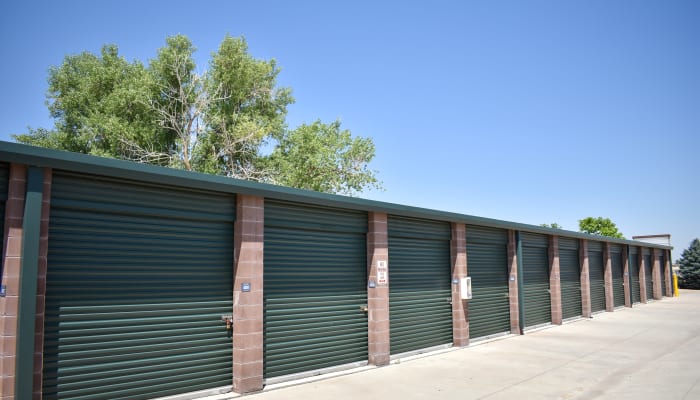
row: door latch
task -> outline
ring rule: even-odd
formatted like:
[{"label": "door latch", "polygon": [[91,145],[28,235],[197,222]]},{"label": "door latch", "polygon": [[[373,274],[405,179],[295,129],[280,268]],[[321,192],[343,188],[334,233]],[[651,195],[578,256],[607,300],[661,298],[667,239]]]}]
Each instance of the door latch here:
[{"label": "door latch", "polygon": [[360,311],[365,312],[363,313],[368,313],[368,305],[361,305],[360,307]]},{"label": "door latch", "polygon": [[233,323],[233,319],[232,315],[222,315],[221,318],[221,322],[225,324],[226,326],[226,330],[232,330]]}]

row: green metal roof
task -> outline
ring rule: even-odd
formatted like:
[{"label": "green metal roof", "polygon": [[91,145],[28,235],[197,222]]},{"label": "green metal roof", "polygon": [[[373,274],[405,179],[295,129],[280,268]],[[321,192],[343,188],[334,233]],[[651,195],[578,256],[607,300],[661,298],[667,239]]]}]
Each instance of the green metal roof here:
[{"label": "green metal roof", "polygon": [[230,193],[253,195],[268,198],[374,212],[385,212],[390,214],[438,220],[560,236],[672,250],[672,246],[667,246],[631,240],[624,240],[558,229],[547,228],[533,225],[423,208],[345,196],[329,194],[237,179],[143,164],[134,162],[42,148],[14,143],[0,141],[0,161],[30,165],[139,181],[195,188]]}]

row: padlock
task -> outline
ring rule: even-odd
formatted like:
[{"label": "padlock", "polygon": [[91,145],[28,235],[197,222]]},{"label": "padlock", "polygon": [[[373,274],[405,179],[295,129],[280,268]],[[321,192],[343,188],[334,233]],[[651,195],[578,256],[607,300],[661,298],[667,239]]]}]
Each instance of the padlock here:
[{"label": "padlock", "polygon": [[231,320],[227,318],[226,321],[226,328],[227,330],[231,330],[232,328],[232,322]]}]

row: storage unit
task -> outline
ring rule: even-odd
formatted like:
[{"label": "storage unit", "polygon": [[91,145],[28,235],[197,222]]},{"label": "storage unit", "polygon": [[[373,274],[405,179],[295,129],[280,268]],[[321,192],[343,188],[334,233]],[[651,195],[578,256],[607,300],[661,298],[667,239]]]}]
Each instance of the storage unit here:
[{"label": "storage unit", "polygon": [[622,254],[623,249],[621,245],[614,244],[610,244],[610,251],[612,275],[612,283],[614,307],[620,307],[625,305],[624,286],[624,270]]},{"label": "storage unit", "polygon": [[507,247],[508,238],[507,230],[466,225],[467,272],[472,284],[472,298],[468,302],[469,334],[472,339],[510,332],[510,312],[508,278]]},{"label": "storage unit", "polygon": [[645,278],[646,291],[647,301],[654,299],[653,294],[653,276],[652,272],[653,268],[653,260],[651,252],[649,248],[644,247],[642,250],[643,258],[644,262]]},{"label": "storage unit", "polygon": [[560,279],[562,312],[562,318],[565,319],[582,316],[582,303],[580,273],[579,240],[577,239],[559,237],[559,244]]},{"label": "storage unit", "polygon": [[629,252],[629,257],[628,261],[629,267],[629,276],[631,284],[631,299],[633,304],[641,302],[641,292],[639,270],[639,260],[638,247],[634,246],[629,246],[628,250]]},{"label": "storage unit", "polygon": [[452,342],[451,270],[450,251],[451,227],[450,223],[388,215],[389,266],[389,293],[390,315],[391,354],[413,351]]},{"label": "storage unit", "polygon": [[520,237],[522,245],[522,267],[523,275],[522,280],[523,294],[522,298],[524,303],[523,308],[524,327],[530,327],[547,323],[551,323],[551,297],[549,287],[549,266],[548,243],[548,236],[521,232]]},{"label": "storage unit", "polygon": [[145,399],[232,385],[231,335],[221,322],[221,316],[232,311],[233,228],[235,208],[235,197],[217,193],[154,185],[54,170],[51,201],[44,336],[43,395],[45,399],[69,398],[92,399]]},{"label": "storage unit", "polygon": [[605,274],[602,242],[594,241],[588,241],[589,276],[591,304],[591,312],[595,312],[604,311],[606,307],[605,292],[605,281],[604,274]]},{"label": "storage unit", "polygon": [[362,212],[265,199],[264,255],[264,376],[268,378],[363,361],[367,361],[367,314],[361,310],[367,303],[366,241],[367,214]]}]

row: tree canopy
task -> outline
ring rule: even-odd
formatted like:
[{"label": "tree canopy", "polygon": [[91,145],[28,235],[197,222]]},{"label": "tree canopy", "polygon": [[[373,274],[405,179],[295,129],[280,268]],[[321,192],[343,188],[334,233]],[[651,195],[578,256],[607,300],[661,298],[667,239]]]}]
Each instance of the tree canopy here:
[{"label": "tree canopy", "polygon": [[623,234],[619,232],[617,226],[609,218],[597,217],[598,218],[590,217],[586,217],[586,218],[579,220],[579,230],[582,232],[591,234],[623,239],[625,238]]},{"label": "tree canopy", "polygon": [[555,222],[550,224],[549,223],[545,223],[539,225],[542,227],[543,227],[555,229],[564,229],[563,226]]},{"label": "tree canopy", "polygon": [[679,285],[681,288],[692,289],[700,289],[700,239],[696,238],[691,243],[688,248],[684,250],[680,258],[677,262],[680,268],[679,275]]},{"label": "tree canopy", "polygon": [[331,193],[353,194],[372,187],[380,188],[376,173],[368,167],[375,154],[374,144],[370,138],[355,137],[338,122],[324,123],[319,120],[290,130],[286,123],[287,107],[294,102],[290,88],[279,87],[277,80],[280,70],[275,60],[259,60],[250,55],[245,39],[226,36],[211,57],[206,71],[199,73],[194,57],[196,48],[185,35],[166,37],[166,43],[147,64],[137,60],[131,62],[120,56],[116,45],[104,45],[99,55],[88,52],[66,56],[62,64],[49,68],[47,104],[56,126],[52,129],[31,129],[25,134],[13,135],[18,142],[44,147],[136,161],[169,167],[278,184]]}]

